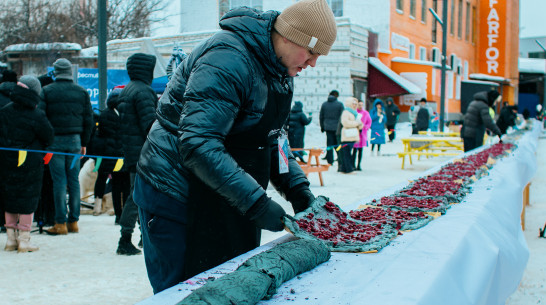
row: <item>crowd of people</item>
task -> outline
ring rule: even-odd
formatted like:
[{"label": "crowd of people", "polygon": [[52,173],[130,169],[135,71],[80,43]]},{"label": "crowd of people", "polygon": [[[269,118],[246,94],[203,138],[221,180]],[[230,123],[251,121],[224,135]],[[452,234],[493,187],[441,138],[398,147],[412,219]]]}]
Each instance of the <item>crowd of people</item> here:
[{"label": "crowd of people", "polygon": [[[127,70],[131,81],[125,86],[113,89],[107,97],[106,108],[98,114],[93,111],[87,90],[73,82],[73,65],[68,59],[60,58],[53,63],[53,72],[40,76],[25,75],[17,79],[15,72],[8,70],[3,72],[0,88],[0,152],[0,165],[3,169],[0,174],[0,223],[8,235],[5,251],[32,252],[40,249],[30,242],[30,233],[36,210],[39,214],[36,221],[40,226],[51,225],[45,232],[53,236],[79,232],[78,222],[80,217],[82,197],[79,178],[81,158],[95,155],[97,178],[94,184],[94,201],[93,215],[99,215],[106,188],[111,189],[116,224],[121,226],[120,238],[116,252],[121,255],[134,255],[142,252],[130,242],[138,217],[138,210],[132,199],[133,184],[140,151],[155,117],[157,96],[151,85],[156,60],[155,56],[136,52],[127,61]],[[123,158],[124,164],[120,170],[114,170],[117,161],[115,157]],[[26,154],[22,162],[20,149]]]}]

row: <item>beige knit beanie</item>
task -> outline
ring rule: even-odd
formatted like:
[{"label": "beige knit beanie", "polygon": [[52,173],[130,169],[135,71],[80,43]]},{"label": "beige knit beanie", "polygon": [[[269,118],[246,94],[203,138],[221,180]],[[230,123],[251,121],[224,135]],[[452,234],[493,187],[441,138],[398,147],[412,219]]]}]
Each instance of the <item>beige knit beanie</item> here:
[{"label": "beige knit beanie", "polygon": [[278,17],[275,22],[274,27],[277,32],[292,42],[298,45],[308,49],[321,55],[327,55],[336,38],[337,28],[335,18],[331,9],[325,0],[304,0],[296,3],[285,9]]}]

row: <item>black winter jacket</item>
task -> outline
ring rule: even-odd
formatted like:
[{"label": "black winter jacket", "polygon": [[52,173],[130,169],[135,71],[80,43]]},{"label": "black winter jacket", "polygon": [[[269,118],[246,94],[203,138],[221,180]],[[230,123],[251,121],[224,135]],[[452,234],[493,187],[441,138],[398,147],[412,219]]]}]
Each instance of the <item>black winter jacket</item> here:
[{"label": "black winter jacket", "polygon": [[[95,146],[96,150],[95,154],[104,156],[123,157],[123,148],[121,139],[119,133],[121,122],[119,111],[116,109],[119,104],[119,95],[122,89],[114,89],[108,96],[106,103],[108,107],[101,112],[98,121],[98,126],[96,134],[94,138]],[[117,161],[113,159],[103,159],[99,169],[103,172],[112,172]]]},{"label": "black winter jacket", "polygon": [[513,112],[515,106],[506,106],[501,109],[501,111],[499,117],[496,122],[496,124],[499,128],[502,134],[506,134],[508,127],[517,125],[516,124],[517,114]]},{"label": "black winter jacket", "polygon": [[320,111],[319,121],[321,129],[321,131],[337,131],[341,116],[344,109],[344,105],[338,101],[336,97],[332,95],[330,95],[327,100],[327,101],[322,104]]},{"label": "black winter jacket", "polygon": [[288,125],[289,125],[288,135],[290,146],[293,148],[304,148],[304,144],[305,126],[311,123],[312,119],[311,117],[308,118],[303,112],[303,105],[300,101],[296,101],[290,112]]},{"label": "black winter jacket", "polygon": [[386,103],[385,108],[386,117],[387,117],[386,125],[394,125],[397,123],[398,117],[400,114],[400,110],[398,106],[393,103],[392,102],[389,106],[389,103]]},{"label": "black winter jacket", "polygon": [[81,146],[86,147],[89,142],[94,125],[93,114],[89,95],[86,89],[74,83],[70,80],[58,79],[55,82],[44,87],[42,92],[43,96],[43,104],[39,107],[44,110],[55,131],[55,135],[63,135],[80,134]]},{"label": "black winter jacket", "polygon": [[484,92],[479,92],[474,95],[474,100],[470,103],[464,116],[462,138],[474,138],[478,141],[484,137],[486,127],[487,128],[497,135],[501,136],[501,132],[489,114],[489,110],[487,92],[483,91]]},{"label": "black winter jacket", "polygon": [[[293,156],[289,151],[289,174],[279,174],[278,165],[277,140],[267,136],[268,132],[281,128],[286,122],[293,92],[293,79],[286,75],[287,71],[276,56],[271,39],[273,24],[279,13],[274,11],[260,12],[245,7],[228,12],[220,21],[221,31],[195,48],[173,75],[158,105],[157,119],[143,148],[138,167],[138,174],[149,184],[183,204],[202,204],[195,201],[203,185],[211,192],[220,196],[225,206],[231,206],[244,215],[265,194],[268,180],[290,201],[296,186],[305,185],[306,190],[309,183]],[[154,206],[141,207],[153,214],[184,222],[183,207],[165,206],[158,203]],[[268,118],[263,116],[267,103],[278,111]],[[254,156],[260,153],[265,160],[258,161]],[[266,128],[265,137],[260,130]]]},{"label": "black winter jacket", "polygon": [[[0,147],[5,147],[35,150],[42,150],[52,143],[54,135],[52,126],[43,111],[37,108],[40,97],[34,91],[15,85],[11,95],[12,102],[0,110]],[[24,163],[18,167],[18,151],[0,151],[0,183],[2,187],[0,191],[5,207],[5,211],[12,213],[29,214],[36,210],[41,192],[43,169],[43,153],[28,152]]]},{"label": "black winter jacket", "polygon": [[0,108],[4,107],[6,105],[11,102],[10,97],[11,92],[16,85],[16,83],[12,82],[4,82],[0,84]]},{"label": "black winter jacket", "polygon": [[416,130],[419,131],[425,131],[428,129],[430,120],[430,113],[427,107],[421,107],[418,112],[416,118]]},{"label": "black winter jacket", "polygon": [[140,53],[136,53],[129,57],[127,64],[127,70],[131,80],[121,93],[119,97],[119,104],[118,109],[121,116],[121,125],[120,132],[124,153],[124,167],[131,168],[137,164],[141,149],[146,139],[148,133],[155,119],[155,111],[157,104],[157,95],[151,87],[156,60],[156,56]]}]

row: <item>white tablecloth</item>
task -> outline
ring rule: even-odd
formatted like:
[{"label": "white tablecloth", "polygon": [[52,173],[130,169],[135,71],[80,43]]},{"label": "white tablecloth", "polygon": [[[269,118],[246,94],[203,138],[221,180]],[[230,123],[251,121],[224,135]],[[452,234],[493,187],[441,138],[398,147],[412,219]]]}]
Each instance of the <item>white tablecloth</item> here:
[{"label": "white tablecloth", "polygon": [[[333,253],[329,261],[306,273],[283,284],[273,299],[258,304],[368,304],[387,305],[420,304],[425,305],[504,304],[507,297],[514,292],[520,281],[529,256],[529,252],[521,229],[520,216],[522,205],[522,191],[536,171],[536,149],[538,136],[541,130],[537,124],[531,132],[527,132],[518,143],[518,148],[508,157],[502,159],[490,170],[489,175],[472,184],[473,191],[467,195],[464,201],[448,210],[446,214],[433,221],[426,226],[398,237],[378,253],[366,254]],[[203,284],[208,276],[218,277],[235,269],[246,259],[292,238],[288,235],[247,253],[145,300],[139,304],[174,304]],[[403,186],[396,186],[372,197],[376,198],[392,193]],[[369,202],[370,197],[347,207],[354,210],[359,204]],[[421,175],[437,172],[439,166]]]}]

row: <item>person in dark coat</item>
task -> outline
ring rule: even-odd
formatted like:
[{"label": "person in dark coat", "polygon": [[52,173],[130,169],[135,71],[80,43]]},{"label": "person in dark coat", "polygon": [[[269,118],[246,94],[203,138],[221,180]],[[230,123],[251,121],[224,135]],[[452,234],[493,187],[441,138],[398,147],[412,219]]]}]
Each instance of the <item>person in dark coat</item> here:
[{"label": "person in dark coat", "polygon": [[[11,92],[15,86],[17,81],[17,76],[15,72],[11,70],[4,70],[2,74],[2,79],[0,83],[0,109],[6,105],[11,102],[10,97]],[[4,225],[5,223],[4,212],[4,204],[0,195],[0,223],[1,231],[5,233],[5,229]]]},{"label": "person in dark coat", "polygon": [[389,97],[386,101],[385,112],[387,120],[386,121],[386,125],[388,133],[389,141],[390,142],[392,142],[395,138],[395,126],[398,120],[399,114],[400,116],[400,111],[399,107],[395,104],[394,103],[393,99]]},{"label": "person in dark coat", "polygon": [[326,159],[329,164],[332,165],[334,161],[334,148],[339,144],[338,137],[336,133],[340,124],[341,115],[345,108],[343,104],[337,99],[339,96],[339,92],[336,90],[332,90],[329,95],[327,101],[322,104],[320,111],[319,119],[319,123],[321,128],[321,132],[326,132],[326,144],[327,148],[326,153]]},{"label": "person in dark coat", "polygon": [[483,144],[483,140],[486,128],[492,131],[492,132],[500,137],[502,134],[489,113],[489,108],[494,106],[502,97],[495,89],[490,91],[485,91],[479,92],[474,95],[474,99],[469,105],[463,119],[463,127],[461,133],[464,143],[464,151],[466,152],[481,146]]},{"label": "person in dark coat", "polygon": [[[9,251],[28,252],[35,251],[39,249],[30,243],[30,232],[33,219],[33,215],[37,208],[41,190],[43,170],[43,153],[29,152],[21,165],[19,161],[20,152],[0,150],[0,195],[5,203],[5,214],[8,239],[5,250]],[[11,95],[12,102],[0,110],[0,146],[25,150],[42,150],[53,142],[53,128],[43,111],[36,108],[40,100],[39,96],[41,89],[40,83],[36,77],[26,75],[21,77],[20,81],[13,89]]]},{"label": "person in dark coat", "polygon": [[[117,109],[119,102],[119,96],[122,90],[121,88],[114,88],[108,96],[106,103],[107,108],[101,111],[98,121],[98,126],[96,135],[94,139],[96,151],[94,154],[102,156],[119,157],[123,157],[123,149],[119,131],[121,123],[120,115]],[[99,215],[101,211],[103,197],[105,193],[107,178],[111,177],[110,182],[112,186],[112,198],[115,215],[115,223],[119,225],[122,211],[122,203],[126,201],[130,192],[130,177],[128,172],[124,170],[120,171],[113,171],[117,162],[115,159],[102,159],[98,172],[94,190],[95,201],[93,215]]]},{"label": "person in dark coat", "polygon": [[157,96],[151,85],[153,78],[153,73],[156,63],[156,57],[152,55],[141,53],[135,53],[129,57],[126,64],[128,73],[131,80],[119,95],[119,104],[118,109],[121,116],[121,121],[120,136],[122,141],[124,156],[124,166],[130,175],[130,190],[129,195],[124,205],[120,219],[121,235],[116,253],[122,255],[134,255],[142,253],[131,243],[131,238],[138,216],[138,209],[133,199],[133,193],[137,162],[139,158],[141,150],[150,129],[155,119],[155,111],[157,104]]},{"label": "person in dark coat", "polygon": [[[293,106],[289,115],[288,127],[288,137],[289,143],[291,148],[304,148],[304,144],[305,126],[311,123],[312,118],[310,115],[309,119],[304,113],[303,110],[303,105],[300,101],[296,101]],[[293,153],[296,158],[300,159],[300,161],[305,162],[302,151],[295,151]]]},{"label": "person in dark coat", "polygon": [[419,111],[417,112],[416,123],[416,129],[417,133],[420,131],[427,131],[429,127],[430,117],[430,111],[428,107],[427,108],[427,103],[425,99],[421,99]]},{"label": "person in dark coat", "polygon": [[[94,125],[92,108],[87,90],[73,82],[72,65],[70,61],[64,58],[60,58],[53,63],[54,69],[55,81],[43,88],[43,102],[40,107],[44,110],[55,131],[55,137],[52,145],[48,147],[49,151],[80,155],[85,155]],[[80,160],[77,156],[60,154],[53,154],[49,164],[49,168],[53,184],[53,191],[55,207],[55,225],[45,232],[52,235],[65,235],[69,232],[74,233],[79,232],[78,222],[80,214],[80,189],[79,180]],[[66,198],[68,188],[68,209],[67,211]]]},{"label": "person in dark coat", "polygon": [[496,122],[496,124],[499,128],[501,132],[501,134],[506,134],[508,128],[516,125],[516,124],[518,109],[517,105],[513,106],[508,105],[502,108],[499,116]]},{"label": "person in dark coat", "polygon": [[292,78],[309,66],[314,67],[319,56],[327,54],[335,41],[337,30],[334,15],[325,0],[298,1],[281,13],[274,11],[264,12],[245,7],[233,9],[220,19],[220,31],[196,47],[176,70],[158,104],[157,120],[152,127],[142,150],[137,169],[133,199],[139,207],[145,263],[154,294],[250,250],[260,245],[261,229],[280,232],[284,227],[282,219],[286,213],[280,205],[267,196],[266,190],[270,182],[292,205],[296,213],[304,210],[314,198],[305,175],[290,151],[283,126],[287,123],[294,90]]}]

